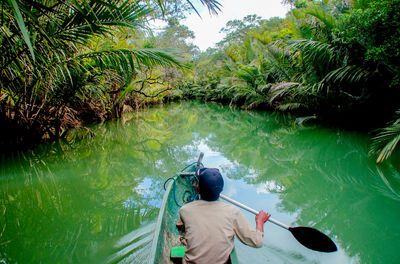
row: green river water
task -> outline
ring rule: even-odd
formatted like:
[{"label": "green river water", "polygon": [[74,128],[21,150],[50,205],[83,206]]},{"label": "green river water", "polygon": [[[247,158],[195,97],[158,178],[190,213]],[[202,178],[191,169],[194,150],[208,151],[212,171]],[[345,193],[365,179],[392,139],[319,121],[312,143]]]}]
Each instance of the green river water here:
[{"label": "green river water", "polygon": [[[71,134],[65,139],[55,143],[42,145],[35,149],[13,157],[1,158],[0,170],[0,263],[146,263],[151,245],[155,224],[162,198],[164,181],[189,163],[196,160],[200,151],[205,152],[204,166],[220,168],[225,180],[225,194],[256,209],[263,209],[272,213],[274,218],[289,225],[313,226],[329,235],[340,248],[336,253],[319,253],[303,247],[286,231],[270,223],[265,224],[264,246],[260,249],[246,247],[237,241],[238,257],[242,263],[400,263],[400,191],[399,156],[378,167],[368,155],[368,135],[311,125],[301,126],[295,123],[296,119],[287,115],[235,110],[225,106],[195,102],[184,102],[151,108],[139,113],[130,113],[119,120],[91,127],[96,136],[80,140],[80,131]],[[255,216],[244,212],[253,225]]]}]

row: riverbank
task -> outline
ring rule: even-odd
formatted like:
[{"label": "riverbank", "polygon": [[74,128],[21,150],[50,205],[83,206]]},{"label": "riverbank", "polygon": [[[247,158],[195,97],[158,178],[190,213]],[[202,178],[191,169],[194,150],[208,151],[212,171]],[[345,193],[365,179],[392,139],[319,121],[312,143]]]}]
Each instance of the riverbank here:
[{"label": "riverbank", "polygon": [[[8,120],[3,121],[4,127],[9,128],[4,130],[0,130],[0,145],[3,155],[26,150],[31,149],[41,144],[54,141],[67,136],[70,130],[74,130],[74,137],[80,137],[85,140],[96,135],[90,127],[97,124],[101,124],[107,122],[120,118],[124,114],[131,112],[139,112],[144,110],[149,107],[180,101],[185,102],[185,101],[200,100],[206,102],[218,102],[223,105],[245,109],[244,105],[230,102],[225,99],[211,99],[206,96],[194,96],[183,89],[180,93],[172,93],[168,94],[164,97],[153,99],[142,98],[138,97],[134,100],[126,100],[126,104],[114,106],[118,114],[117,118],[112,118],[112,112],[106,109],[105,103],[99,102],[97,104],[89,103],[76,109],[66,108],[63,117],[56,121],[54,117],[48,120],[44,120],[40,125],[21,126],[17,121],[13,123]],[[328,119],[324,119],[310,112],[298,111],[280,111],[276,109],[272,109],[270,105],[264,104],[260,104],[253,108],[255,110],[265,112],[290,112],[296,117],[293,121],[295,125],[304,126],[316,124],[322,125],[328,128],[345,130],[350,131],[358,131],[370,137],[371,131],[379,127],[371,127],[372,122],[367,115],[360,119],[358,114],[351,119],[347,113],[342,113],[344,116],[345,124],[338,114],[332,114],[332,120]],[[360,122],[365,122],[368,126],[359,126]],[[42,126],[42,130],[38,129]]]},{"label": "riverbank", "polygon": [[[400,0],[339,1],[283,1],[291,7],[285,18],[264,18],[250,14],[241,20],[229,21],[223,31],[226,37],[213,48],[200,52],[186,40],[193,38],[193,33],[172,14],[167,18],[168,24],[160,34],[149,36],[140,30],[149,16],[163,6],[150,6],[143,0],[129,6],[117,1],[109,5],[95,3],[96,9],[89,9],[81,2],[51,6],[36,6],[29,12],[24,7],[18,17],[14,11],[18,4],[5,3],[1,10],[8,29],[2,32],[0,49],[3,60],[0,73],[0,124],[4,129],[0,133],[0,146],[3,152],[31,148],[41,142],[52,141],[64,136],[71,128],[80,129],[83,135],[92,135],[87,125],[120,117],[123,112],[141,109],[142,104],[161,103],[170,98],[184,99],[191,98],[221,102],[247,109],[288,112],[296,114],[299,124],[313,123],[371,133],[370,155],[379,163],[391,156],[400,143],[400,79],[399,52]],[[71,31],[71,27],[84,28],[82,32]],[[63,25],[53,33],[55,23]],[[63,17],[57,17],[58,9],[63,10]],[[21,1],[21,5],[32,6],[27,1]],[[130,16],[139,10],[139,16]],[[29,36],[36,36],[32,43]]]},{"label": "riverbank", "polygon": [[34,116],[30,118],[22,118],[11,112],[8,116],[0,115],[0,126],[7,129],[0,129],[0,148],[3,155],[10,153],[28,150],[33,148],[41,144],[54,141],[64,137],[68,134],[71,129],[78,131],[82,138],[86,138],[94,136],[94,132],[91,130],[90,125],[99,124],[120,118],[122,114],[136,111],[140,111],[150,106],[160,104],[171,102],[173,98],[168,97],[149,99],[137,97],[133,100],[126,100],[123,104],[115,103],[109,108],[107,102],[97,101],[95,102],[91,101],[83,102],[73,107],[64,106],[63,108],[58,110],[53,107],[45,108],[40,111],[48,113],[42,114],[38,117]]}]

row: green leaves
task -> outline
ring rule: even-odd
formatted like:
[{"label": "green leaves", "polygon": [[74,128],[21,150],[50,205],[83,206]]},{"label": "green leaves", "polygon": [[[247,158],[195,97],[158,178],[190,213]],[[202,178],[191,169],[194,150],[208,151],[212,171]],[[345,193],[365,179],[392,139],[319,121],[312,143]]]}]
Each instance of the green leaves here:
[{"label": "green leaves", "polygon": [[[1,13],[2,25],[0,29],[0,90],[1,100],[0,119],[15,122],[15,129],[27,134],[31,138],[54,138],[64,134],[65,130],[75,125],[80,126],[80,111],[90,111],[89,115],[99,115],[102,120],[107,108],[114,113],[119,111],[117,103],[113,98],[118,91],[130,83],[141,69],[156,67],[169,67],[184,68],[176,55],[166,50],[136,49],[131,45],[136,37],[134,30],[144,28],[150,9],[143,1],[118,0],[46,1],[9,0],[1,2]],[[123,38],[127,45],[112,49],[113,39]],[[104,39],[110,39],[108,46],[95,45],[94,43],[105,43]],[[84,109],[84,105],[90,105],[91,110]],[[16,140],[25,137],[18,134]],[[5,138],[15,133],[8,133]],[[125,33],[120,28],[125,28]]]},{"label": "green leaves", "polygon": [[[377,156],[376,163],[380,163],[388,159],[398,145],[400,141],[400,117],[389,126],[388,126],[377,131],[377,134],[372,138],[372,142],[370,148],[369,155],[373,155]],[[400,116],[400,110],[396,112]]]},{"label": "green leaves", "polygon": [[[219,43],[219,48],[213,54],[204,54],[204,59],[200,59],[197,72],[201,72],[196,92],[201,91],[206,99],[220,100],[246,108],[256,105],[281,111],[292,111],[303,116],[314,116],[318,119],[330,124],[365,130],[380,127],[388,115],[400,107],[399,95],[400,71],[399,63],[400,51],[400,23],[400,0],[371,0],[337,1],[328,0],[318,1],[306,0],[302,1],[286,1],[292,8],[284,20],[265,20],[257,18],[230,21],[223,30],[228,34],[224,41]],[[378,161],[386,160],[398,145],[398,124],[382,128],[374,140],[373,151],[379,155]],[[210,69],[210,60],[214,66]]]},{"label": "green leaves", "polygon": [[30,37],[24,21],[19,8],[18,4],[16,0],[8,0],[10,4],[13,8],[13,12],[15,16],[16,21],[19,27],[24,40],[27,45],[32,56],[33,60],[35,60],[35,56],[32,44],[31,43]]},{"label": "green leaves", "polygon": [[[222,6],[218,1],[214,0],[200,0],[200,2],[204,5],[206,5],[210,13],[212,13],[216,15],[220,10],[221,12],[221,6]],[[186,0],[197,14],[200,16],[200,15],[197,10],[194,6],[190,0]]]},{"label": "green leaves", "polygon": [[335,84],[346,83],[358,83],[365,82],[367,81],[370,74],[364,69],[358,66],[354,65],[347,65],[349,66],[344,66],[336,69],[332,71],[326,75],[323,81],[330,82]]},{"label": "green leaves", "polygon": [[183,68],[184,66],[175,58],[165,50],[141,49],[114,49],[116,50],[102,51],[96,51],[78,55],[75,59],[82,60],[90,59],[92,62],[91,66],[102,70],[109,69],[115,69],[120,75],[127,76],[126,82],[132,81],[128,78],[136,72],[136,68],[160,66],[169,66]]},{"label": "green leaves", "polygon": [[72,41],[81,44],[85,44],[90,37],[104,35],[111,32],[111,26],[132,27],[143,27],[143,18],[150,13],[150,9],[139,4],[139,2],[131,3],[128,1],[123,1],[113,0],[106,3],[95,0],[91,0],[69,6],[65,6],[63,12],[55,18],[58,25],[57,30],[53,33],[56,38],[68,41]]}]

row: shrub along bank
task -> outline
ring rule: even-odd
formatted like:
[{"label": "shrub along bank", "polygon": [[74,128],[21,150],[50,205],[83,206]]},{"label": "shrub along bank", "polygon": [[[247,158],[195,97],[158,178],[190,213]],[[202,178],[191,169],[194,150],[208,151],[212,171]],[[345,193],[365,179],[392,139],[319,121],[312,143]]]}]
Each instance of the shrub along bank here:
[{"label": "shrub along bank", "polygon": [[366,131],[372,131],[380,127],[384,127],[374,133],[370,151],[370,155],[377,155],[377,162],[381,162],[391,155],[400,140],[400,108],[400,0],[362,0],[346,1],[328,0],[324,1],[302,0],[287,1],[292,7],[285,19],[273,18],[266,20],[253,15],[240,20],[230,21],[222,31],[227,34],[215,49],[209,49],[197,58],[193,78],[183,79],[179,86],[185,98],[202,98],[206,100],[225,102],[248,109],[255,108],[283,111],[290,111],[307,120],[313,119],[326,124]]}]

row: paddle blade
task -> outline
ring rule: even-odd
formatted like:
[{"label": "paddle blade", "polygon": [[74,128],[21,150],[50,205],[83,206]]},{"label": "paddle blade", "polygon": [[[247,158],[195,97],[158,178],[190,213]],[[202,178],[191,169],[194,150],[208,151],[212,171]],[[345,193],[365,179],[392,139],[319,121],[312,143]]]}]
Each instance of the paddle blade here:
[{"label": "paddle blade", "polygon": [[338,250],[335,244],[329,237],[318,230],[310,227],[303,227],[290,227],[289,230],[299,243],[312,250],[323,252],[333,252]]}]

